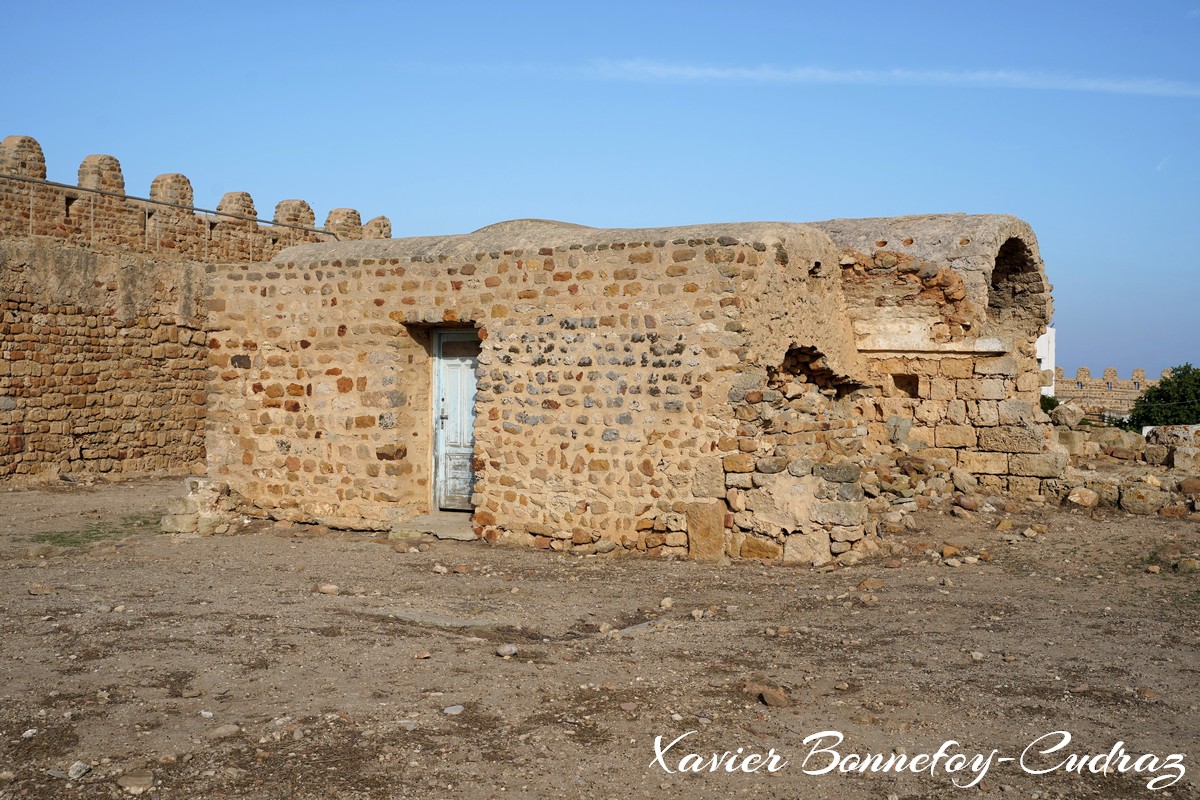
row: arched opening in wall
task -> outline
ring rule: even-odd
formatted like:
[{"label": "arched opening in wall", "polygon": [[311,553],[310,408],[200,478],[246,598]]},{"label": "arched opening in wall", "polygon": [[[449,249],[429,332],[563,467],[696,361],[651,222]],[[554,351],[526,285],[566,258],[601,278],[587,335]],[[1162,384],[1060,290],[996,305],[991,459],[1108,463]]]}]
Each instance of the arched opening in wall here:
[{"label": "arched opening in wall", "polygon": [[1013,237],[1004,242],[997,253],[992,273],[988,298],[988,316],[993,325],[999,324],[1002,333],[1006,329],[1022,338],[1036,336],[1046,321],[1048,299],[1045,282],[1037,260],[1023,240]]}]

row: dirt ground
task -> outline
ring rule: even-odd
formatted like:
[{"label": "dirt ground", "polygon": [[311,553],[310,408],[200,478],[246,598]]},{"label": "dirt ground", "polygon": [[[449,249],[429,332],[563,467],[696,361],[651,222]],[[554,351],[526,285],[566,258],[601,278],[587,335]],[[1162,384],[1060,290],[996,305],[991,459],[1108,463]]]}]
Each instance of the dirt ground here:
[{"label": "dirt ground", "polygon": [[[0,798],[128,797],[193,798],[588,797],[937,798],[977,793],[1024,798],[1200,797],[1200,575],[1172,568],[1179,557],[1200,551],[1200,521],[1019,508],[962,519],[924,511],[915,531],[888,538],[892,553],[851,568],[825,572],[748,563],[719,567],[679,561],[571,557],[457,542],[385,539],[303,526],[250,523],[238,535],[204,538],[159,534],[154,523],[179,481],[0,493]],[[970,769],[897,772],[811,774],[832,763],[852,768],[852,754],[932,755],[949,739],[948,754],[998,754],[976,786]],[[1143,772],[1052,769],[1070,755],[1107,754],[1120,742]],[[677,769],[728,751],[758,771],[684,773]],[[1185,776],[1165,789],[1146,788],[1152,778],[1170,775],[1169,755],[1182,753]],[[1068,731],[1074,739],[1055,754],[1037,755],[1057,741],[1054,731]],[[803,741],[823,731],[840,731],[843,743]],[[948,567],[940,549],[947,542],[961,549]]]}]

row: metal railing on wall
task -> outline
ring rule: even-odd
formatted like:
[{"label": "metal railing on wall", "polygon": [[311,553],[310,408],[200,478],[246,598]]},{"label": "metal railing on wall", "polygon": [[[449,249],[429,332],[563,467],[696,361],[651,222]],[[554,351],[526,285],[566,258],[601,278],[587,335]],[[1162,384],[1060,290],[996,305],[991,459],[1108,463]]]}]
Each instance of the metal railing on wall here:
[{"label": "metal railing on wall", "polygon": [[[141,197],[94,188],[68,184],[33,177],[0,173],[0,178],[30,184],[29,197],[29,235],[34,236],[35,200],[33,185],[38,185],[91,195],[89,242],[95,243],[95,195],[103,196],[189,212],[201,216],[204,222],[205,236],[204,258],[208,257],[212,230],[215,223],[209,222],[210,218],[222,218],[254,223],[261,226],[284,228],[331,237],[338,242],[341,238],[334,232],[327,229],[262,219],[218,210],[178,204],[156,199]],[[142,208],[143,224],[146,239],[145,246],[149,250],[150,220],[151,210],[144,204]],[[250,241],[249,260],[253,261],[253,241]],[[160,249],[160,240],[156,239],[156,250]]]}]

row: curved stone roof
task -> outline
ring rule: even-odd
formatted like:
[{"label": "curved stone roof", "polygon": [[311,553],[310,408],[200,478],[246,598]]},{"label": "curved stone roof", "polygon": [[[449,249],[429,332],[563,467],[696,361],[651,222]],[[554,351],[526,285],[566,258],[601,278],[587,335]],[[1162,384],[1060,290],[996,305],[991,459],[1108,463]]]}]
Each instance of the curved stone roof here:
[{"label": "curved stone roof", "polygon": [[617,243],[729,238],[742,242],[767,242],[785,240],[800,240],[820,246],[829,246],[826,235],[812,226],[800,223],[766,222],[707,224],[677,227],[613,229],[595,228],[557,221],[537,219],[521,219],[496,223],[466,234],[301,245],[284,250],[275,259],[280,262],[296,262],[342,258],[371,258],[441,256],[468,258],[477,253],[518,249],[599,245]]},{"label": "curved stone roof", "polygon": [[997,254],[1004,243],[1012,238],[1020,239],[1039,263],[1041,262],[1036,235],[1027,223],[1013,215],[972,215],[957,213],[857,219],[839,219],[806,223],[827,233],[837,244],[867,253],[880,249],[893,250],[925,259],[944,263],[958,270],[990,272]]}]

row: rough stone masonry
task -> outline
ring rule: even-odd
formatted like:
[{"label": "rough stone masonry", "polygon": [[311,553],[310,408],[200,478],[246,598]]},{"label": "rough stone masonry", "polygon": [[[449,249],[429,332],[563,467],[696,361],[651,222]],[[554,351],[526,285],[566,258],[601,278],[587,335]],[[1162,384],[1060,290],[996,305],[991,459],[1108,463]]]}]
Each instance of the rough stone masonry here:
[{"label": "rough stone masonry", "polygon": [[799,224],[763,223],[643,230],[600,230],[543,221],[505,222],[468,235],[391,240],[386,217],[363,224],[353,209],[333,209],[320,229],[307,202],[285,199],[264,224],[246,192],[228,192],[213,213],[194,208],[189,179],[176,173],[156,177],[145,200],[127,196],[119,162],[107,154],[84,158],[76,187],[47,181],[42,148],[29,136],[0,141],[0,480],[47,480],[58,475],[209,474],[169,519],[176,528],[220,530],[230,510],[365,529],[387,529],[435,508],[437,336],[468,330],[480,340],[473,390],[470,506],[477,536],[576,553],[637,552],[709,558],[746,557],[809,563],[855,560],[874,545],[877,529],[921,494],[948,496],[958,484],[1024,496],[1046,491],[1065,468],[1066,456],[1036,404],[1042,384],[1032,344],[1051,318],[1050,290],[1032,230],[1012,216],[941,215]]},{"label": "rough stone masonry", "polygon": [[187,474],[202,468],[208,373],[203,292],[205,265],[265,262],[289,244],[391,235],[386,217],[360,225],[353,209],[333,209],[323,229],[316,229],[313,211],[302,199],[279,202],[271,225],[259,225],[252,198],[244,192],[227,192],[215,213],[196,213],[190,181],[180,173],[157,176],[146,200],[126,196],[120,163],[110,155],[89,155],[79,166],[77,187],[49,182],[41,146],[30,136],[9,136],[0,142],[0,481],[27,483],[73,477]]},{"label": "rough stone masonry", "polygon": [[944,216],[802,224],[764,223],[642,230],[604,230],[533,220],[498,224],[469,235],[294,247],[266,266],[210,266],[208,325],[213,376],[206,436],[209,473],[265,515],[380,530],[431,509],[435,461],[433,336],[438,330],[470,328],[481,340],[474,411],[474,525],[479,537],[583,554],[623,550],[704,558],[749,557],[811,563],[857,558],[873,544],[861,474],[916,452],[999,492],[1033,493],[1066,467],[1065,451],[1049,438],[1033,346],[1050,315],[1049,290],[1031,230],[1015,218]]}]

